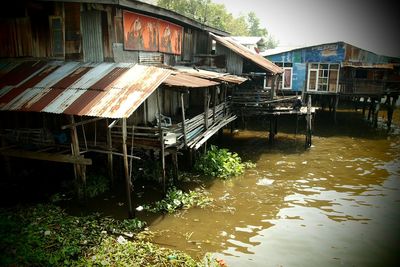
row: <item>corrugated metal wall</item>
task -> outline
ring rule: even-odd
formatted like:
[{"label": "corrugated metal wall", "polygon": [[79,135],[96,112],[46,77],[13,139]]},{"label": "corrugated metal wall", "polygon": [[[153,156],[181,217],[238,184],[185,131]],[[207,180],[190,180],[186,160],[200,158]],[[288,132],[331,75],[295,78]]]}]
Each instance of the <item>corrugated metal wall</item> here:
[{"label": "corrugated metal wall", "polygon": [[195,38],[194,43],[195,47],[194,48],[195,54],[209,54],[211,51],[210,47],[211,43],[211,41],[207,32],[205,32],[195,31]]},{"label": "corrugated metal wall", "polygon": [[33,55],[32,46],[32,39],[31,22],[29,16],[24,18],[19,18],[4,20],[0,20],[0,57],[10,57],[31,56]]},{"label": "corrugated metal wall", "polygon": [[113,48],[114,61],[117,62],[121,62],[138,63],[139,61],[139,51],[132,51],[124,50],[123,47],[123,43],[114,43],[112,48]]},{"label": "corrugated metal wall", "polygon": [[193,35],[191,29],[185,29],[183,41],[182,58],[183,61],[192,61],[193,59],[193,46],[194,48],[193,41]]},{"label": "corrugated metal wall", "polygon": [[216,54],[219,55],[226,55],[226,71],[229,73],[237,75],[241,75],[243,71],[243,60],[240,56],[233,52],[229,49],[217,43],[216,46]]},{"label": "corrugated metal wall", "polygon": [[84,62],[102,62],[104,58],[103,50],[102,37],[102,33],[101,12],[96,10],[87,11],[81,12],[82,39],[83,46]]}]

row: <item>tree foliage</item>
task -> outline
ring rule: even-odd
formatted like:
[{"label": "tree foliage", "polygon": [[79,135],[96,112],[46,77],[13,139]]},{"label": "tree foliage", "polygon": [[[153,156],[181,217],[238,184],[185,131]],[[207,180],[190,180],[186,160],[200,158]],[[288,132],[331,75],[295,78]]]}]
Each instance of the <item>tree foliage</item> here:
[{"label": "tree foliage", "polygon": [[218,4],[214,3],[210,0],[158,0],[156,5],[174,11],[187,17],[191,18],[209,26],[228,32],[234,36],[258,36],[263,37],[266,41],[264,45],[266,49],[276,47],[278,43],[272,36],[268,35],[268,30],[260,25],[260,19],[256,16],[255,12],[250,12],[247,14],[242,14],[237,17],[235,17],[227,11],[224,4]]}]

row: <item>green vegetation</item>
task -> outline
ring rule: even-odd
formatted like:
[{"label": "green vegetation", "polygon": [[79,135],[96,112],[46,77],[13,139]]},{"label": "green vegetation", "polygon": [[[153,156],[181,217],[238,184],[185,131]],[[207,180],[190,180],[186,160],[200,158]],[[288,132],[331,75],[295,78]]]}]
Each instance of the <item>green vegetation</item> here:
[{"label": "green vegetation", "polygon": [[212,199],[208,197],[206,192],[204,190],[200,189],[193,191],[191,190],[187,193],[174,187],[168,188],[168,190],[165,198],[161,200],[156,202],[152,205],[144,205],[144,209],[151,212],[165,212],[172,213],[179,209],[187,209],[193,207],[200,207],[202,208],[206,206],[211,204]]},{"label": "green vegetation", "polygon": [[264,37],[266,41],[263,46],[264,49],[277,47],[278,43],[273,37],[268,35],[268,31],[264,28],[260,27],[260,19],[256,16],[255,12],[250,12],[247,14],[235,17],[227,11],[224,4],[218,4],[214,3],[210,0],[158,0],[157,5],[164,8],[169,9],[183,15],[215,28],[231,33],[234,36],[257,36]]},{"label": "green vegetation", "polygon": [[239,175],[243,173],[246,168],[255,167],[255,164],[251,163],[243,163],[241,159],[237,153],[233,153],[226,149],[220,149],[216,146],[212,145],[210,150],[196,161],[195,170],[205,175],[209,176],[218,177],[224,179],[233,176]]},{"label": "green vegetation", "polygon": [[10,210],[0,210],[0,258],[0,266],[203,266],[207,263],[198,262],[182,252],[161,248],[151,243],[146,232],[137,232],[144,227],[144,223],[138,220],[128,220],[120,221],[95,214],[90,216],[78,217],[68,215],[60,208],[53,205],[38,205],[30,208],[17,208]]},{"label": "green vegetation", "polygon": [[102,175],[89,175],[86,184],[86,193],[89,198],[92,198],[105,192],[109,190],[110,186],[109,185],[109,180],[106,176]]}]

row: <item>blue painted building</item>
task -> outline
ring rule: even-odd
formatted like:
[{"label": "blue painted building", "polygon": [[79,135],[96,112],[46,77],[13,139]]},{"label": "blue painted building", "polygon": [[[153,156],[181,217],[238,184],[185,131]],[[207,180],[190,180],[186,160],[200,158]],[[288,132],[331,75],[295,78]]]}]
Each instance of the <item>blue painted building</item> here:
[{"label": "blue painted building", "polygon": [[380,94],[387,89],[387,78],[390,76],[399,76],[398,64],[400,60],[396,58],[378,55],[369,51],[364,50],[344,42],[337,42],[313,46],[282,49],[275,49],[267,50],[263,55],[268,59],[284,69],[278,89],[296,92],[304,91],[308,93],[321,94],[335,94],[339,93],[348,94]]}]

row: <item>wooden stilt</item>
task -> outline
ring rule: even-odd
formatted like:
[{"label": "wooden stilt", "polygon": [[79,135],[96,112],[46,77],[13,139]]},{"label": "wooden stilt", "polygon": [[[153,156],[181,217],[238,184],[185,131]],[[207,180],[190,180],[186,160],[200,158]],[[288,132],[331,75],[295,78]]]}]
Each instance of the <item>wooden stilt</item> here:
[{"label": "wooden stilt", "polygon": [[[110,179],[111,187],[115,186],[114,185],[114,179],[113,160],[113,155],[114,154],[111,153],[107,154],[107,158],[108,174]],[[110,152],[112,151],[112,143],[111,128],[108,127],[109,123],[109,121],[110,120],[106,119],[107,141],[107,147]]]},{"label": "wooden stilt", "polygon": [[377,102],[374,109],[373,116],[373,127],[376,128],[378,127],[378,118],[380,107],[380,97],[379,99],[378,97]]},{"label": "wooden stilt", "polygon": [[[209,104],[210,99],[209,94],[209,88],[205,88],[204,101],[204,116],[205,126],[205,130],[207,130],[209,126],[208,122]],[[207,140],[204,144],[204,153],[206,153],[207,149]]]},{"label": "wooden stilt", "polygon": [[148,116],[147,103],[147,99],[143,102],[144,116],[144,124],[147,128],[148,122]]},{"label": "wooden stilt", "polygon": [[388,118],[387,125],[389,131],[391,128],[392,121],[394,110],[396,106],[397,98],[398,100],[398,95],[394,96],[391,99],[391,101],[389,97],[389,101],[387,111],[387,116]]},{"label": "wooden stilt", "polygon": [[[77,179],[76,184],[77,194],[79,199],[81,199],[85,197],[86,181],[85,168],[82,168],[83,165],[79,164],[74,164],[74,170],[76,173],[76,177]],[[78,139],[76,127],[74,124],[75,120],[73,115],[70,115],[70,120],[72,125],[71,130],[71,142],[72,152],[73,156],[78,157],[80,156],[79,140]]]},{"label": "wooden stilt", "polygon": [[175,151],[171,154],[174,168],[174,173],[173,182],[174,186],[179,179],[179,177],[178,162],[177,151]]},{"label": "wooden stilt", "polygon": [[311,107],[311,97],[309,94],[308,98],[307,107],[307,111],[306,124],[307,122],[306,129],[306,141],[305,146],[306,148],[310,147],[312,143],[311,139],[312,135],[312,124]]},{"label": "wooden stilt", "polygon": [[272,144],[274,143],[275,130],[274,127],[274,119],[275,118],[271,117],[269,119],[269,143]]},{"label": "wooden stilt", "polygon": [[162,177],[163,193],[166,194],[166,179],[165,160],[165,152],[164,139],[164,135],[161,124],[162,121],[161,116],[161,106],[160,102],[159,89],[157,89],[157,103],[158,111],[159,123],[158,128],[159,126],[160,142],[160,150],[162,165],[162,174],[161,172]]},{"label": "wooden stilt", "polygon": [[204,88],[204,118],[205,129],[208,129],[208,100],[209,90],[208,88]]},{"label": "wooden stilt", "polygon": [[278,74],[274,75],[274,76],[272,80],[270,95],[270,100],[273,100],[275,95],[275,91],[277,86],[276,84],[278,80],[279,75]]},{"label": "wooden stilt", "polygon": [[367,104],[368,98],[369,97],[364,97],[363,101],[362,110],[362,115],[364,119],[365,117],[365,112]]},{"label": "wooden stilt", "polygon": [[127,129],[126,118],[122,118],[122,143],[123,153],[124,171],[126,186],[126,193],[128,208],[128,217],[133,219],[134,215],[134,210],[132,204],[132,196],[131,198],[132,185],[131,180],[129,174],[129,170],[127,152],[127,143],[126,145],[127,137]]},{"label": "wooden stilt", "polygon": [[375,99],[371,98],[370,100],[370,104],[368,112],[367,120],[369,121],[371,120],[371,116],[374,108],[375,103]]},{"label": "wooden stilt", "polygon": [[334,100],[335,102],[333,110],[334,114],[334,122],[336,125],[337,121],[337,110],[339,102],[339,95],[335,95],[337,96],[334,96]]},{"label": "wooden stilt", "polygon": [[216,109],[217,93],[217,89],[218,88],[214,87],[213,92],[213,115],[212,113],[213,119],[213,125],[215,122]]}]

